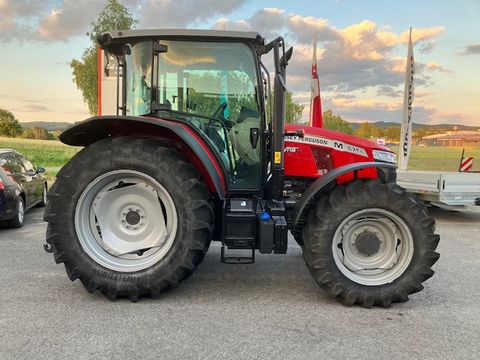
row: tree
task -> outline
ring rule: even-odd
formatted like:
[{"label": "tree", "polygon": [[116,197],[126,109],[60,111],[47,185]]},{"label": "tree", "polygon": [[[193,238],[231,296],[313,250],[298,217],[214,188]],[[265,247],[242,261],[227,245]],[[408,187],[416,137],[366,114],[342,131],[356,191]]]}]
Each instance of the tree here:
[{"label": "tree", "polygon": [[370,123],[362,123],[359,127],[355,132],[355,135],[361,137],[368,139],[374,137],[372,138],[377,138],[385,136],[384,135],[384,131],[381,129]]},{"label": "tree", "polygon": [[395,127],[390,127],[385,130],[385,136],[388,140],[392,142],[396,142],[400,140],[400,125]]},{"label": "tree", "polygon": [[337,131],[343,132],[349,134],[353,134],[353,129],[351,125],[351,124],[344,120],[339,116],[333,114],[332,109],[331,111],[330,109],[323,112],[323,124],[324,128]]},{"label": "tree", "polygon": [[18,136],[22,134],[23,130],[20,124],[13,114],[9,110],[0,109],[0,136],[13,137]]},{"label": "tree", "polygon": [[97,113],[97,46],[96,42],[97,36],[104,32],[114,30],[126,30],[133,29],[138,21],[134,18],[127,8],[122,5],[116,0],[109,0],[107,4],[100,14],[96,21],[92,22],[92,30],[87,34],[90,38],[92,44],[89,48],[85,49],[80,60],[74,59],[71,61],[70,66],[72,69],[73,79],[77,87],[82,93],[84,100],[88,107],[92,115]]},{"label": "tree", "polygon": [[415,130],[413,133],[413,137],[416,138],[422,138],[430,134],[430,131],[428,129],[424,128],[422,128]]},{"label": "tree", "polygon": [[304,105],[299,104],[294,102],[292,98],[292,93],[287,91],[286,96],[286,122],[289,123],[298,123],[301,121],[304,108]]},{"label": "tree", "polygon": [[44,128],[36,127],[32,127],[34,128],[29,128],[24,130],[22,137],[28,139],[47,140],[51,139],[51,136],[49,136],[49,132]]}]

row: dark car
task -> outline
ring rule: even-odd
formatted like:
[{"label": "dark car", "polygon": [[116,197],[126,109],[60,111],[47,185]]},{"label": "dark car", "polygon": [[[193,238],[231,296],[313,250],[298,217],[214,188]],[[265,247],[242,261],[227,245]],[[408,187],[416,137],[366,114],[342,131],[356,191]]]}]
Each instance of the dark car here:
[{"label": "dark car", "polygon": [[7,221],[9,226],[14,227],[20,227],[23,225],[25,212],[35,206],[46,206],[47,196],[47,184],[46,179],[42,174],[46,170],[41,167],[36,167],[21,154],[14,150],[8,149],[0,149],[0,221]]}]

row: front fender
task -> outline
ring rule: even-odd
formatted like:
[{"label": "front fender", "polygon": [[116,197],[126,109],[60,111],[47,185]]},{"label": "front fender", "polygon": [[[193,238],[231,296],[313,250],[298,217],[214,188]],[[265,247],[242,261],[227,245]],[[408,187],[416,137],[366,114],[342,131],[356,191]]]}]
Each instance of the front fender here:
[{"label": "front fender", "polygon": [[226,184],[224,172],[219,162],[208,145],[194,129],[190,128],[186,123],[155,118],[132,116],[96,116],[88,119],[64,131],[60,136],[60,141],[67,145],[78,146],[87,146],[102,139],[110,137],[129,136],[145,136],[154,138],[165,137],[177,139],[184,143],[191,151],[197,160],[194,164],[206,179],[208,183],[212,184],[215,191],[221,199],[225,198],[226,190]]},{"label": "front fender", "polygon": [[340,176],[352,172],[368,168],[384,168],[397,169],[396,165],[387,163],[371,162],[361,162],[350,164],[337,168],[318,178],[310,185],[296,204],[294,213],[293,226],[296,226],[304,209],[307,204],[314,196],[325,188],[329,184]]}]

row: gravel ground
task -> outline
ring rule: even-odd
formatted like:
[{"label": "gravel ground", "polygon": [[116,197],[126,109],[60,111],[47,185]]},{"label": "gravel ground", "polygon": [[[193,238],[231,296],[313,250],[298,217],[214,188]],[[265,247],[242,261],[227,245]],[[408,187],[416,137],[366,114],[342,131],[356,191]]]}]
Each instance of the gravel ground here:
[{"label": "gravel ground", "polygon": [[433,209],[432,213],[437,220],[437,230],[441,237],[439,248],[442,257],[434,267],[436,275],[425,283],[425,291],[412,295],[408,303],[393,305],[391,309],[346,307],[330,299],[313,281],[305,268],[300,248],[291,242],[287,255],[258,255],[254,265],[226,265],[220,263],[220,247],[214,243],[197,272],[179,287],[157,300],[148,299],[135,303],[124,300],[112,302],[98,294],[88,294],[78,281],[70,283],[62,266],[54,263],[52,255],[42,250],[46,225],[42,220],[42,209],[35,209],[28,214],[25,227],[18,230],[0,229],[0,359],[298,359],[478,359],[480,352],[480,214],[462,214]]}]

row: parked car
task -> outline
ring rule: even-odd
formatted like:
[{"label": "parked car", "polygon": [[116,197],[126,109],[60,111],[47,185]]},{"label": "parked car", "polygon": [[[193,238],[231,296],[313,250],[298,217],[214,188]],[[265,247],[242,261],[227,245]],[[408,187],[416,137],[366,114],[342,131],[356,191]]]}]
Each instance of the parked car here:
[{"label": "parked car", "polygon": [[0,149],[0,221],[7,221],[10,227],[23,227],[25,212],[35,206],[45,206],[47,201],[47,183],[46,178],[42,175],[46,170],[41,167],[36,167],[20,153],[11,149]]}]

